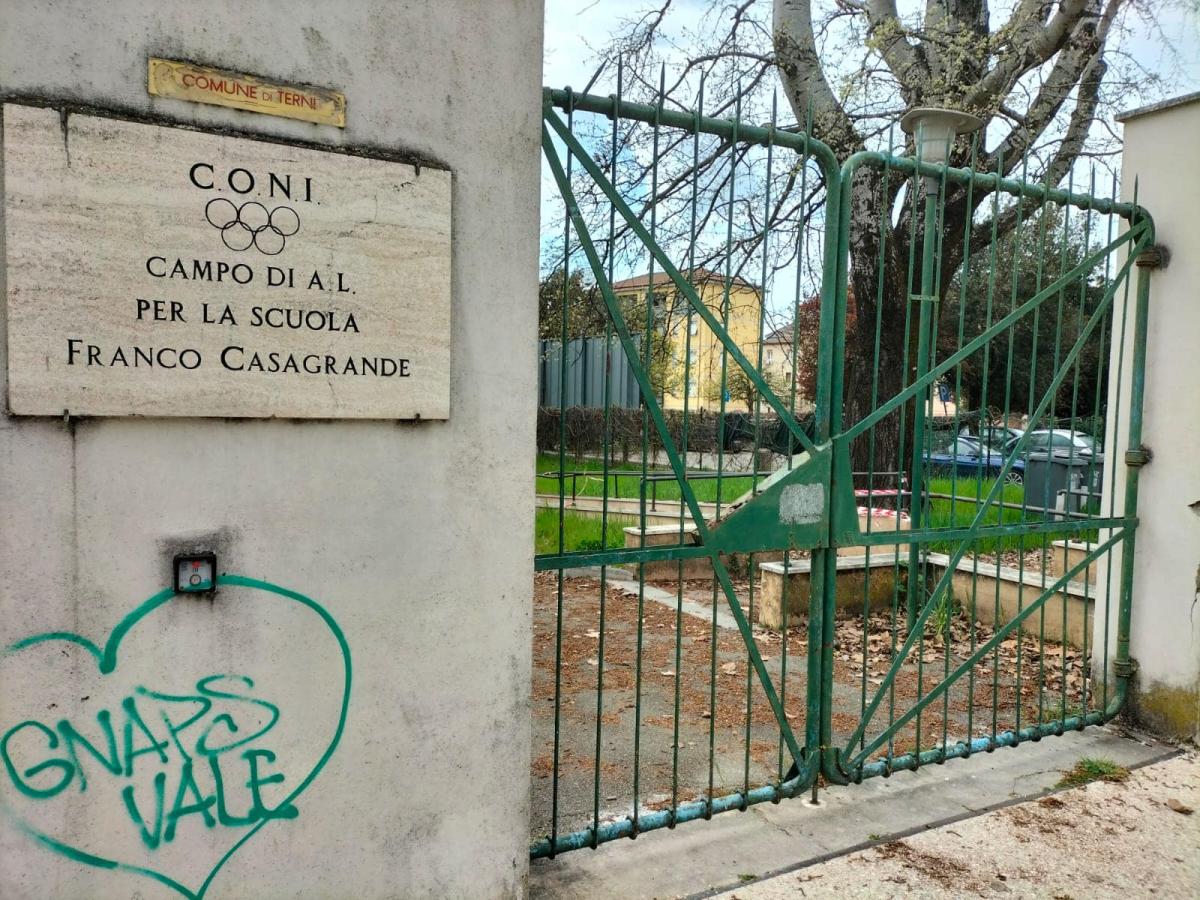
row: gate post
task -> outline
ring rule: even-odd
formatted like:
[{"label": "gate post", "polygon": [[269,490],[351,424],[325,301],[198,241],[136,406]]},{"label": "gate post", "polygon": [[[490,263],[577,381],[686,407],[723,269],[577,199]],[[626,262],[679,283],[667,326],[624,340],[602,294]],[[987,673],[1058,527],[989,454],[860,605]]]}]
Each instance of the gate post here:
[{"label": "gate post", "polygon": [[[1114,577],[1106,597],[1102,590],[1096,604],[1095,646],[1099,654],[1106,634],[1113,649],[1121,629],[1114,624],[1121,588],[1132,589],[1128,640],[1132,665],[1131,712],[1142,724],[1156,731],[1185,739],[1200,734],[1200,502],[1200,393],[1200,357],[1195,350],[1200,328],[1200,304],[1196,303],[1195,285],[1200,282],[1200,256],[1192,250],[1200,244],[1200,173],[1191,157],[1200,141],[1200,96],[1194,95],[1126,113],[1118,119],[1124,123],[1123,200],[1135,199],[1154,215],[1157,248],[1139,262],[1138,281],[1150,277],[1149,268],[1155,268],[1145,329],[1145,372],[1134,371],[1135,309],[1132,290],[1122,319],[1120,306],[1114,319],[1105,458],[1115,469],[1115,497],[1120,498],[1133,471],[1137,470],[1137,542],[1132,565],[1122,565],[1125,545],[1114,550],[1114,571],[1130,570],[1132,585],[1119,585]],[[1140,380],[1143,391],[1142,445],[1129,447],[1129,397]],[[1118,362],[1123,353],[1124,367],[1118,382]]]}]

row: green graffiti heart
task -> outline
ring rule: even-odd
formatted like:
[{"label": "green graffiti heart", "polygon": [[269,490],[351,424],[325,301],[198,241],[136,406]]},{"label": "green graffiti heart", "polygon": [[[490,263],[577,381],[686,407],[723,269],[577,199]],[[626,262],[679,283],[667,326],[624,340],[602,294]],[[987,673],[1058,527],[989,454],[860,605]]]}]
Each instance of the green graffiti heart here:
[{"label": "green graffiti heart", "polygon": [[[299,593],[259,580],[237,575],[226,574],[218,577],[217,585],[246,587],[267,592],[307,607],[318,615],[337,640],[342,655],[345,675],[341,707],[335,732],[319,760],[281,805],[290,805],[307,789],[331,758],[341,739],[347,716],[351,685],[351,660],[349,646],[341,629],[329,613],[317,602]],[[3,811],[23,833],[52,850],[78,862],[110,870],[130,872],[149,877],[171,888],[190,900],[202,900],[212,882],[222,868],[270,819],[261,819],[218,860],[198,889],[193,891],[161,872],[97,856],[62,842],[28,825],[3,804]],[[85,637],[68,632],[51,632],[32,636],[12,644],[5,652],[12,653],[47,641],[67,641],[81,646],[95,657],[102,675],[109,675],[116,669],[118,648],[125,635],[145,616],[174,599],[183,599],[169,588],[155,594],[125,616],[110,633],[103,649]]]}]

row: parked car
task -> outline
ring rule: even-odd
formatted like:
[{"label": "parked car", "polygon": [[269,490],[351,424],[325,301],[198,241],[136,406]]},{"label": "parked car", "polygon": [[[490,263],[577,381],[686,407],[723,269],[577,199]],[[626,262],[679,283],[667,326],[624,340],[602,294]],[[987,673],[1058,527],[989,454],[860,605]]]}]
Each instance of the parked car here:
[{"label": "parked car", "polygon": [[[943,451],[925,453],[924,458],[926,467],[931,474],[956,472],[961,476],[975,476],[981,473],[986,478],[999,477],[1005,461],[1005,456],[982,443],[979,438],[960,434]],[[1014,484],[1022,484],[1024,479],[1024,459],[1017,458],[1005,476],[1005,481]]]},{"label": "parked car", "polygon": [[[1006,459],[1025,432],[1004,426],[989,426],[984,429],[985,440],[973,435],[958,434],[943,451],[925,453],[925,464],[930,473],[945,473],[956,472],[960,475],[975,476],[982,471],[983,477],[999,477]],[[1014,484],[1024,484],[1026,461],[1030,453],[1050,451],[1057,455],[1090,458],[1101,450],[1093,438],[1081,432],[1064,429],[1043,429],[1033,431],[1020,454],[1005,475],[1005,481]]]},{"label": "parked car", "polygon": [[[1024,448],[1024,454],[1035,452],[1049,452],[1059,455],[1090,457],[1101,451],[1094,438],[1081,432],[1067,429],[1043,429],[1031,432]],[[1013,438],[1004,445],[1005,454],[1011,451],[1017,442],[1017,438]]]},{"label": "parked car", "polygon": [[989,425],[984,427],[981,434],[972,433],[972,425],[964,425],[958,436],[968,437],[979,440],[994,451],[999,452],[1017,438],[1025,434],[1023,429],[1002,425]]},{"label": "parked car", "polygon": [[1000,451],[1025,433],[1023,429],[1001,425],[987,426],[983,431],[983,442],[996,452]]}]

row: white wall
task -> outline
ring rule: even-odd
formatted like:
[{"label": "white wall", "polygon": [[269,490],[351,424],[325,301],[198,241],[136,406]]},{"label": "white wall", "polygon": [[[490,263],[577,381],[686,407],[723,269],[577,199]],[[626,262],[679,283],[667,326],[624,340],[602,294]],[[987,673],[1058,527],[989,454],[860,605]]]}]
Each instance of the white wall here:
[{"label": "white wall", "polygon": [[[1131,711],[1143,724],[1168,734],[1193,738],[1200,733],[1200,447],[1200,304],[1196,300],[1200,278],[1200,173],[1195,164],[1195,149],[1200,143],[1200,97],[1187,102],[1129,116],[1124,123],[1123,200],[1136,199],[1154,218],[1157,243],[1170,250],[1169,266],[1153,271],[1150,283],[1144,397],[1143,444],[1153,452],[1153,460],[1140,470],[1130,652],[1137,665]],[[1122,421],[1106,458],[1115,465],[1117,498],[1123,497],[1128,470],[1123,463],[1128,437],[1128,395],[1132,372],[1134,291],[1130,291],[1120,401]],[[1114,341],[1113,364],[1110,368],[1110,436],[1116,391],[1118,345]],[[1102,615],[1097,622],[1097,647],[1104,627]],[[1120,572],[1120,552],[1114,558],[1114,572]],[[1120,314],[1114,325],[1114,334],[1121,334]],[[1115,639],[1115,621],[1108,632]]]},{"label": "white wall", "polygon": [[[255,4],[216,0],[204,3],[32,2],[4,4],[0,41],[0,90],[7,99],[60,101],[240,132],[424,156],[454,170],[450,420],[436,423],[96,419],[70,422],[0,416],[0,635],[4,646],[40,632],[71,631],[100,643],[122,616],[168,583],[171,552],[188,543],[217,550],[221,569],[272,582],[317,600],[344,633],[354,664],[344,733],[330,760],[296,802],[298,817],[271,822],[232,854],[207,887],[206,897],[505,897],[523,894],[528,845],[529,665],[536,302],[542,8],[538,0],[415,2],[300,0]],[[310,608],[262,591],[231,586],[209,600],[174,601],[146,616],[122,643],[117,673],[103,677],[80,645],[51,642],[5,656],[0,675],[0,730],[33,707],[50,728],[62,717],[98,735],[97,708],[110,709],[120,736],[120,700],[140,686],[165,692],[217,673],[246,675],[279,709],[277,770],[298,785],[335,733],[345,672],[333,632]],[[160,878],[76,861],[80,852],[156,869],[196,893],[239,829],[203,826],[198,815],[180,819],[175,842],[152,852],[141,845],[113,778],[82,750],[89,788],[37,802],[13,794],[7,773],[0,829],[0,897],[178,897]],[[346,93],[346,131],[147,96],[148,55],[185,59]],[[246,810],[245,763],[227,772],[239,814]],[[36,752],[35,730],[13,739],[12,754]],[[138,808],[152,815],[152,793],[141,794]]]}]

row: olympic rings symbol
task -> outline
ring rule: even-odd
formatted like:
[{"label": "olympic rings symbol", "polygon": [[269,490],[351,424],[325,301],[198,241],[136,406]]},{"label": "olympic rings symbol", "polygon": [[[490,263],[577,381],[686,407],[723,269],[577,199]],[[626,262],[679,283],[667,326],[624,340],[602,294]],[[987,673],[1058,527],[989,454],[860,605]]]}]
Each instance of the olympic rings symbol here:
[{"label": "olympic rings symbol", "polygon": [[248,201],[239,207],[229,199],[220,197],[210,200],[205,207],[205,218],[214,227],[221,231],[221,238],[226,247],[234,251],[244,251],[252,246],[265,255],[277,255],[284,249],[286,238],[296,234],[300,226],[298,212],[286,206],[279,206],[269,212],[263,204],[256,201]]}]

